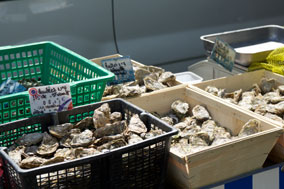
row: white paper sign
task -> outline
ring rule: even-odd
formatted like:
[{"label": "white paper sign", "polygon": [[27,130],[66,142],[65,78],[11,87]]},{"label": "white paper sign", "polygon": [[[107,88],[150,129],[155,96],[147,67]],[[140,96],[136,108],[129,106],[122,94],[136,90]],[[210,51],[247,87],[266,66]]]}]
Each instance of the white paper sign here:
[{"label": "white paper sign", "polygon": [[28,93],[29,91],[29,97],[31,108],[32,115],[33,114],[38,114],[56,112],[64,111],[72,109],[73,107],[71,95],[70,86],[69,84],[58,84],[56,85],[50,85],[46,86],[36,87],[29,88]]},{"label": "white paper sign", "polygon": [[102,62],[102,66],[110,71],[115,74],[115,78],[114,81],[113,81],[108,84],[114,85],[112,84],[117,84],[132,81],[136,80],[135,79],[135,74],[134,76],[133,66],[131,62],[131,60],[129,56],[125,56],[121,57],[108,59],[105,59],[100,62]]}]

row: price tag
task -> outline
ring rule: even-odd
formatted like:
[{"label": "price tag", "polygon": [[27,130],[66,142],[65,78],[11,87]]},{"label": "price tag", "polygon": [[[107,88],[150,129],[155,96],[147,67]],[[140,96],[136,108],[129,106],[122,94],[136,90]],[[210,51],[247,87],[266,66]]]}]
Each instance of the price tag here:
[{"label": "price tag", "polygon": [[130,81],[134,81],[135,79],[133,68],[130,57],[128,56],[123,56],[125,57],[121,57],[115,58],[102,60],[102,66],[110,71],[115,74],[115,80],[110,83],[108,83],[112,85],[122,83]]},{"label": "price tag", "polygon": [[56,112],[64,111],[72,109],[73,107],[70,89],[70,85],[68,84],[59,84],[55,85],[50,85],[46,86],[34,87],[28,89],[29,94],[29,98],[31,107],[31,111],[33,115],[38,114]]},{"label": "price tag", "polygon": [[231,72],[233,68],[235,60],[236,53],[235,51],[230,45],[223,41],[219,39],[216,39],[210,58],[219,64],[221,64],[223,67]]}]

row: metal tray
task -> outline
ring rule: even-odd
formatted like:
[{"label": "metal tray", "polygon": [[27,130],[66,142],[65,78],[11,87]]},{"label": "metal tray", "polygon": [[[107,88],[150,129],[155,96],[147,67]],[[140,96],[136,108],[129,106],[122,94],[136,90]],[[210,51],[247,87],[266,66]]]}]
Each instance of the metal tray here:
[{"label": "metal tray", "polygon": [[239,52],[235,49],[239,48],[246,47],[253,45],[263,44],[264,46],[268,42],[274,43],[274,46],[277,42],[282,43],[284,47],[284,27],[277,25],[266,25],[264,26],[256,27],[237,30],[225,32],[206,35],[201,36],[200,38],[203,42],[207,55],[211,54],[216,38],[218,38],[226,42],[236,50],[236,55],[235,63],[245,66],[249,66],[253,62],[257,62],[265,60],[267,56],[275,47],[269,46],[272,48],[267,49],[259,48],[253,52]]}]

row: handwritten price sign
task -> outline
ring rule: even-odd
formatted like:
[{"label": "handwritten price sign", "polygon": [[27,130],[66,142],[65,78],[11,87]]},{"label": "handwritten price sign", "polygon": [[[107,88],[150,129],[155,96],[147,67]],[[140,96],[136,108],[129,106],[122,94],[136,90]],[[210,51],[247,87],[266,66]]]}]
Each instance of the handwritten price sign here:
[{"label": "handwritten price sign", "polygon": [[115,80],[110,83],[111,84],[117,84],[130,81],[134,81],[135,79],[133,68],[130,57],[129,56],[125,56],[123,57],[115,58],[102,60],[102,66],[110,71],[115,74]]},{"label": "handwritten price sign", "polygon": [[32,114],[38,114],[65,111],[73,108],[71,94],[70,89],[70,85],[68,84],[58,84],[56,85],[52,85],[37,87],[29,88],[28,93],[29,91],[29,98],[31,106],[31,110]]}]

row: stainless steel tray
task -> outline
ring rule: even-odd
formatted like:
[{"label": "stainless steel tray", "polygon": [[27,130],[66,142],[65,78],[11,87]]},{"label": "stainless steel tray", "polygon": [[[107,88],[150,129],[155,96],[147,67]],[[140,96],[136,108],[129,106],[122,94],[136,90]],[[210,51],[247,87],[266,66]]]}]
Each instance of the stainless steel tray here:
[{"label": "stainless steel tray", "polygon": [[239,49],[245,47],[251,47],[251,45],[255,45],[262,44],[264,45],[270,43],[270,48],[263,49],[262,47],[258,48],[255,52],[236,52],[236,57],[235,62],[241,65],[245,66],[249,66],[253,62],[264,61],[268,54],[273,50],[275,45],[280,45],[277,43],[283,43],[284,47],[284,27],[276,25],[266,25],[264,26],[256,27],[237,30],[225,32],[206,35],[201,36],[200,38],[203,42],[207,55],[209,55],[213,48],[216,38],[218,38],[226,42],[235,49]]}]

